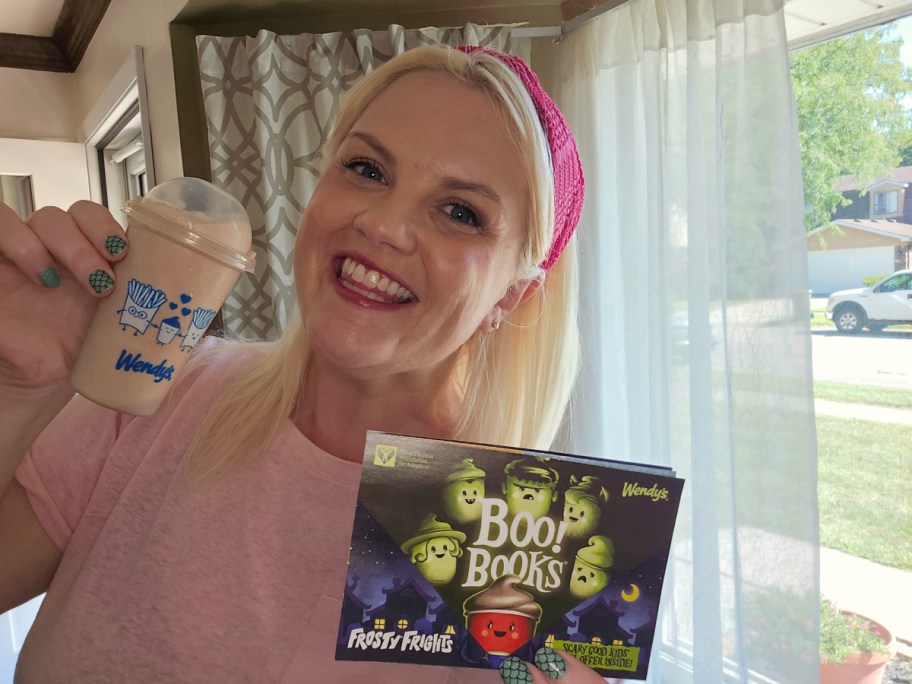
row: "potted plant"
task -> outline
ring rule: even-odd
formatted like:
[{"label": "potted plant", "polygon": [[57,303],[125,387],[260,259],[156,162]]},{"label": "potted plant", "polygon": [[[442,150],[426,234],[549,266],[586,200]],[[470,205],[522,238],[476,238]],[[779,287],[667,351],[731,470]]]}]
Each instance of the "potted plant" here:
[{"label": "potted plant", "polygon": [[829,600],[821,596],[820,615],[820,684],[880,684],[888,661],[892,656],[892,635],[883,625],[871,619],[850,612],[838,610]]}]

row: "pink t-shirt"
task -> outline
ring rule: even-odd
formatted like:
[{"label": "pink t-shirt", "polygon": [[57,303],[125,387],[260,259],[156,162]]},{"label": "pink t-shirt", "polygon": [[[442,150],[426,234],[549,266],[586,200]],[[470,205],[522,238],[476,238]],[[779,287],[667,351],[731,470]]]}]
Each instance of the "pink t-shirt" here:
[{"label": "pink t-shirt", "polygon": [[133,419],[76,397],[35,443],[16,474],[38,518],[64,555],[19,658],[16,682],[84,682],[366,682],[406,684],[413,682],[500,682],[497,672],[369,663],[335,662],[334,652],[360,465],[335,458],[315,446],[288,421],[263,459],[206,487],[187,489],[176,470],[203,413],[234,366],[223,359],[178,386],[171,400],[153,417]]}]

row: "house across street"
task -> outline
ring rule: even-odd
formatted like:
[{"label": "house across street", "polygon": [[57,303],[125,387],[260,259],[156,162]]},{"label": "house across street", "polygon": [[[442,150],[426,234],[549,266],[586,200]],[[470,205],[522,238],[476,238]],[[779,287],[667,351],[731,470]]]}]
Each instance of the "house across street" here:
[{"label": "house across street", "polygon": [[866,186],[860,187],[853,176],[843,176],[836,187],[850,203],[836,211],[831,222],[809,233],[807,237],[809,285],[815,296],[827,295],[838,290],[861,287],[865,277],[886,276],[896,271],[912,267],[912,166],[894,168],[891,177],[880,179]]}]

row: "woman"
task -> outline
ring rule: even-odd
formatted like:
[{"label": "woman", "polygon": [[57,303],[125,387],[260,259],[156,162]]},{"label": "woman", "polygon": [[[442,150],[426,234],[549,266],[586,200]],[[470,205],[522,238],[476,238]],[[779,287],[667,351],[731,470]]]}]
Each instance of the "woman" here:
[{"label": "woman", "polygon": [[[566,404],[577,363],[573,253],[564,249],[577,223],[582,201],[582,177],[575,145],[559,112],[521,60],[485,50],[428,48],[407,52],[365,78],[348,95],[325,150],[323,174],[302,218],[294,260],[300,316],[276,343],[238,345],[212,340],[197,351],[190,370],[158,413],[146,419],[120,415],[73,396],[67,376],[99,294],[91,285],[125,253],[106,249],[122,238],[115,220],[100,206],[80,202],[69,210],[41,209],[25,225],[0,205],[0,312],[5,322],[0,337],[0,487],[6,488],[0,506],[0,611],[47,590],[43,606],[22,651],[17,677],[24,681],[124,680],[129,681],[490,681],[493,673],[332,661],[364,433],[368,429],[541,447],[550,444]],[[550,676],[569,682],[602,681],[568,654],[544,653]],[[503,681],[548,681],[541,670],[511,658],[502,669]]]}]

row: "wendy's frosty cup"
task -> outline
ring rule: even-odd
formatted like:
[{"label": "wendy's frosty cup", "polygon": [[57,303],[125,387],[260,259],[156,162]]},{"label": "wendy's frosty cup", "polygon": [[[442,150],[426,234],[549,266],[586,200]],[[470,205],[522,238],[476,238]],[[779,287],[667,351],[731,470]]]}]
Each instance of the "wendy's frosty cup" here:
[{"label": "wendy's frosty cup", "polygon": [[129,252],[122,262],[115,265],[115,290],[100,302],[71,375],[71,384],[78,393],[103,406],[136,415],[150,415],[156,411],[200,338],[204,335],[242,271],[253,272],[255,260],[250,248],[252,239],[250,225],[243,208],[237,200],[219,188],[196,178],[179,178],[159,185],[145,197],[127,203]]}]

